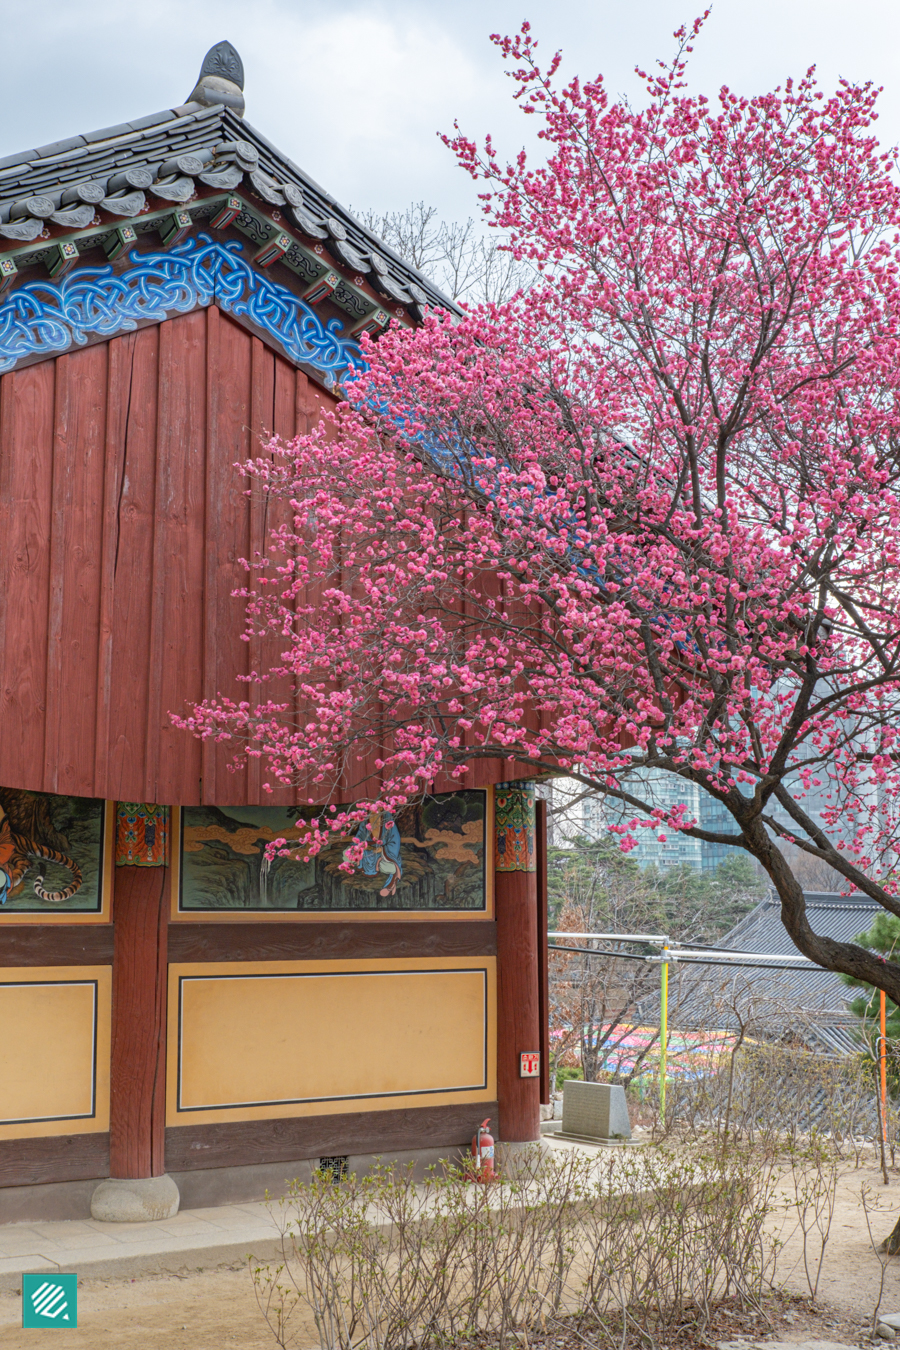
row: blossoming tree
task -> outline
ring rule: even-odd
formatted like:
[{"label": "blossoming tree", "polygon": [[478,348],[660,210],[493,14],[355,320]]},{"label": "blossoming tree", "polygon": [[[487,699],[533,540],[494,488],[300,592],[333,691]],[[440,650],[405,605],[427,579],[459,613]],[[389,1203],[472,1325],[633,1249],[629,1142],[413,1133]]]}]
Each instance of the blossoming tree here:
[{"label": "blossoming tree", "polygon": [[[461,782],[477,757],[501,758],[534,774],[565,771],[627,810],[617,829],[626,851],[642,827],[736,844],[758,860],[776,888],[793,942],[813,961],[900,994],[900,965],[812,932],[785,844],[827,863],[846,882],[900,916],[895,856],[900,778],[900,278],[897,246],[900,200],[893,162],[872,136],[876,90],[844,84],[826,98],[810,75],[756,99],[721,90],[717,104],[685,92],[685,62],[699,24],[680,34],[677,58],[645,79],[644,107],[610,99],[601,80],[558,87],[555,60],[542,70],[529,29],[499,43],[524,111],[539,121],[547,160],[532,166],[524,153],[509,164],[459,134],[451,143],[462,165],[484,185],[484,209],[536,281],[512,302],[451,318],[435,312],[416,330],[393,329],[367,347],[368,364],[331,422],[246,466],[255,488],[285,504],[267,556],[251,563],[247,636],[275,638],[282,656],[253,675],[253,699],[204,703],[184,724],[266,760],[272,783],[305,783],[317,802],[377,771],[382,805],[409,799],[439,777]],[[679,775],[726,805],[733,828],[706,831],[681,808],[656,809],[635,784],[636,765]],[[823,783],[831,795],[822,821],[805,794]]]}]

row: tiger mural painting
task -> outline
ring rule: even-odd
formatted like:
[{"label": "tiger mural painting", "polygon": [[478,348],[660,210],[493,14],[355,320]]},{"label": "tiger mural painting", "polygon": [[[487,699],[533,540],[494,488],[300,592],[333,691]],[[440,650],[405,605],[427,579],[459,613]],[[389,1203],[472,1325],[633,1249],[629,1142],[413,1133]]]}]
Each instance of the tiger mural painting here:
[{"label": "tiger mural painting", "polygon": [[[30,868],[37,862],[38,871],[33,880],[33,892],[43,902],[60,903],[73,897],[82,886],[81,869],[70,855],[68,841],[54,826],[46,800],[42,796],[23,790],[0,788],[0,905],[23,891]],[[47,890],[44,886],[44,873],[40,862],[53,862],[67,869],[71,875],[70,884],[58,890]]]}]

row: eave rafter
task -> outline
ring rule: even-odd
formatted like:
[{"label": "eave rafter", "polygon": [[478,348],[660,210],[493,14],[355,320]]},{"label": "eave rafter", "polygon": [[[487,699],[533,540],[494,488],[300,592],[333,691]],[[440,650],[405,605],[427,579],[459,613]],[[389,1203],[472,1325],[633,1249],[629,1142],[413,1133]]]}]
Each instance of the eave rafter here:
[{"label": "eave rafter", "polygon": [[[400,305],[384,306],[362,277],[348,279],[322,244],[299,240],[245,197],[232,193],[203,197],[175,210],[168,207],[115,223],[102,221],[67,236],[37,243],[0,257],[0,372],[53,355],[72,347],[213,303],[275,341],[290,360],[308,367],[329,385],[362,360],[356,340],[362,332],[378,333],[391,321],[412,322]],[[270,270],[278,262],[277,277]]]}]

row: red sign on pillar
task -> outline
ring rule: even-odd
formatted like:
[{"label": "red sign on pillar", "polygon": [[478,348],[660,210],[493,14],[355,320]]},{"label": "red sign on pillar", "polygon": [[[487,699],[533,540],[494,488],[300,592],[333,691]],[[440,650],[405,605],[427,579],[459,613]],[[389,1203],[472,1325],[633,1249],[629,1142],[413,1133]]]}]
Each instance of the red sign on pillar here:
[{"label": "red sign on pillar", "polygon": [[520,1077],[524,1078],[533,1077],[538,1077],[540,1073],[540,1056],[539,1052],[524,1052],[520,1054]]}]

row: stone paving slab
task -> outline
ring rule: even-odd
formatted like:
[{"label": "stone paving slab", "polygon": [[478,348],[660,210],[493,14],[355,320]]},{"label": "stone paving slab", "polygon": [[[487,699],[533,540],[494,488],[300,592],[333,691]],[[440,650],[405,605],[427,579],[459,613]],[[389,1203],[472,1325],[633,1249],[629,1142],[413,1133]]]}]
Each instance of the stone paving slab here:
[{"label": "stone paving slab", "polygon": [[75,1271],[83,1278],[129,1278],[149,1274],[171,1273],[239,1262],[251,1254],[266,1261],[278,1256],[280,1239],[274,1218],[264,1202],[186,1211],[162,1222],[130,1223],[106,1223],[95,1220],[47,1221],[0,1226],[0,1290],[19,1288],[22,1272],[52,1270]]},{"label": "stone paving slab", "polygon": [[812,1339],[798,1341],[776,1340],[755,1340],[743,1338],[733,1340],[716,1342],[716,1350],[851,1350],[847,1343],[840,1343],[828,1340]]}]

